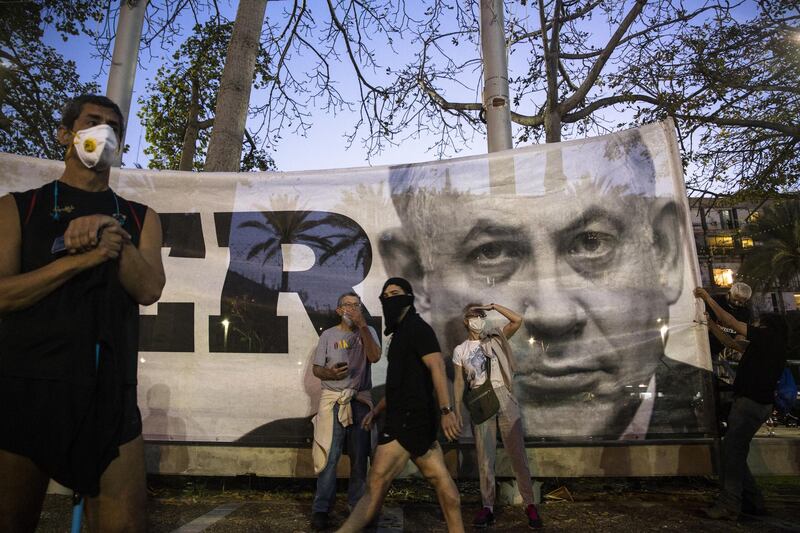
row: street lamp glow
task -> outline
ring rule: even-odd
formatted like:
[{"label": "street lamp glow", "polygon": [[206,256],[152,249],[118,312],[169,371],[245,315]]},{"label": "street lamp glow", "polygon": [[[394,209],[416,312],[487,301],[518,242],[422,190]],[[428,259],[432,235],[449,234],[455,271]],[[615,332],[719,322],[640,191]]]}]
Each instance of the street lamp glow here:
[{"label": "street lamp glow", "polygon": [[227,351],[228,333],[229,326],[230,324],[229,320],[226,318],[221,321],[222,326],[223,324],[224,332],[223,347],[224,351]]}]

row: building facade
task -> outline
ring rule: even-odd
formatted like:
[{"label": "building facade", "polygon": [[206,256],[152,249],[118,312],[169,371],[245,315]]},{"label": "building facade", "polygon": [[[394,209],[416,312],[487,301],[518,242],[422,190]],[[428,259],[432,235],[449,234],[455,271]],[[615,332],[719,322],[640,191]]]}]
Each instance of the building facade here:
[{"label": "building facade", "polygon": [[[689,196],[690,212],[701,275],[702,285],[712,292],[722,292],[737,280],[737,275],[745,257],[752,248],[758,245],[746,232],[747,225],[758,219],[761,210],[770,202],[752,203],[743,202],[735,203],[726,198],[700,198]],[[754,293],[752,304],[755,312],[786,312],[800,309],[800,280],[796,279],[789,286],[781,287],[776,292]]]}]

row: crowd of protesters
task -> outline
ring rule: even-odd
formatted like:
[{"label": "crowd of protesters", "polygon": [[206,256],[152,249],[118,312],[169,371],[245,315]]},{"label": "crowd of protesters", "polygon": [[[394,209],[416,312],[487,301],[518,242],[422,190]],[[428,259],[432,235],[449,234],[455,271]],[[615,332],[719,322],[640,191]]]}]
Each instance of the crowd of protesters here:
[{"label": "crowd of protesters", "polygon": [[[162,234],[158,216],[152,209],[118,196],[109,186],[109,168],[118,154],[124,123],[118,106],[106,98],[87,94],[68,103],[56,135],[67,151],[62,176],[39,188],[0,198],[0,390],[4,424],[0,439],[0,531],[35,531],[49,478],[73,489],[86,501],[86,518],[90,531],[143,531],[146,526],[146,489],[141,417],[136,402],[136,367],[138,344],[138,306],[157,302],[166,280],[161,259]],[[381,341],[367,322],[358,293],[341,294],[335,308],[341,322],[321,334],[313,361],[313,373],[321,382],[322,393],[314,424],[312,455],[318,481],[310,519],[315,530],[327,529],[335,497],[337,464],[344,451],[350,456],[349,515],[339,531],[359,531],[375,521],[391,483],[411,460],[435,489],[449,532],[464,531],[459,491],[445,464],[439,436],[458,441],[468,412],[476,449],[482,504],[471,524],[484,528],[494,523],[496,449],[498,428],[522,497],[522,512],[529,527],[537,530],[545,525],[535,504],[520,407],[513,388],[517,362],[509,341],[523,323],[522,315],[500,304],[472,303],[461,311],[464,341],[452,351],[455,380],[453,397],[441,348],[433,328],[416,312],[413,286],[403,277],[387,279],[380,294],[388,347],[385,397],[373,404],[371,366],[382,358]],[[741,513],[764,514],[767,506],[746,463],[752,437],[772,414],[776,385],[786,365],[789,334],[784,316],[763,312],[754,319],[747,305],[753,291],[737,282],[724,297],[712,297],[701,287],[694,294],[705,302],[719,396],[731,398],[721,416],[725,419],[719,499],[705,513],[714,519],[735,519]],[[506,320],[502,327],[489,327],[488,312],[496,312]],[[380,414],[385,420],[380,428],[375,424]]]}]

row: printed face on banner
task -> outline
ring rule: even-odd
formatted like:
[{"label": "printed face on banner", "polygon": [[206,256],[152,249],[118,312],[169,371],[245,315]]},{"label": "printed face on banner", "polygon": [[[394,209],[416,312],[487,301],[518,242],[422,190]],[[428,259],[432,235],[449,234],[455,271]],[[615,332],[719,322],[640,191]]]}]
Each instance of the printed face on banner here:
[{"label": "printed face on banner", "polygon": [[[668,385],[674,387],[674,376],[660,376],[671,306],[681,295],[684,274],[681,240],[681,208],[672,198],[655,196],[657,176],[650,153],[636,130],[626,134],[515,158],[516,193],[492,193],[487,183],[459,182],[459,167],[413,166],[394,168],[389,182],[403,228],[385,233],[380,247],[388,273],[408,277],[422,296],[446,354],[466,337],[460,312],[468,302],[496,302],[524,315],[524,325],[511,340],[518,368],[515,384],[528,437],[623,436],[635,420],[643,420],[648,432],[668,432],[675,427],[647,427],[661,404],[674,409],[683,394],[688,402],[703,385],[693,378],[684,391],[664,395]],[[679,421],[686,428],[697,427],[696,420]]]}]

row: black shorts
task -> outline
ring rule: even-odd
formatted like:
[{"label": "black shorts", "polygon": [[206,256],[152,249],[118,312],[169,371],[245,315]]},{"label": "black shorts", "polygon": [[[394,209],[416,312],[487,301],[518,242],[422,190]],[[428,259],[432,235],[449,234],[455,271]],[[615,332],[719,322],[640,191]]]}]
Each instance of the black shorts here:
[{"label": "black shorts", "polygon": [[127,385],[123,394],[123,423],[118,444],[120,446],[133,440],[142,433],[142,421],[140,411],[138,407],[137,390],[137,385]]},{"label": "black shorts", "polygon": [[438,420],[434,414],[427,411],[403,411],[399,413],[387,413],[387,421],[385,426],[379,434],[378,444],[386,444],[392,441],[397,440],[405,450],[409,452],[412,457],[419,457],[424,455],[436,445],[437,441]]},{"label": "black shorts", "polygon": [[115,427],[99,425],[94,429],[81,430],[81,422],[92,393],[91,387],[78,387],[70,383],[2,376],[0,380],[0,416],[5,421],[0,430],[0,449],[29,458],[56,481],[83,494],[94,495],[99,489],[99,476],[118,454],[118,447],[138,437],[142,430],[141,416],[137,404],[136,385],[124,386],[122,404],[114,417]]}]

